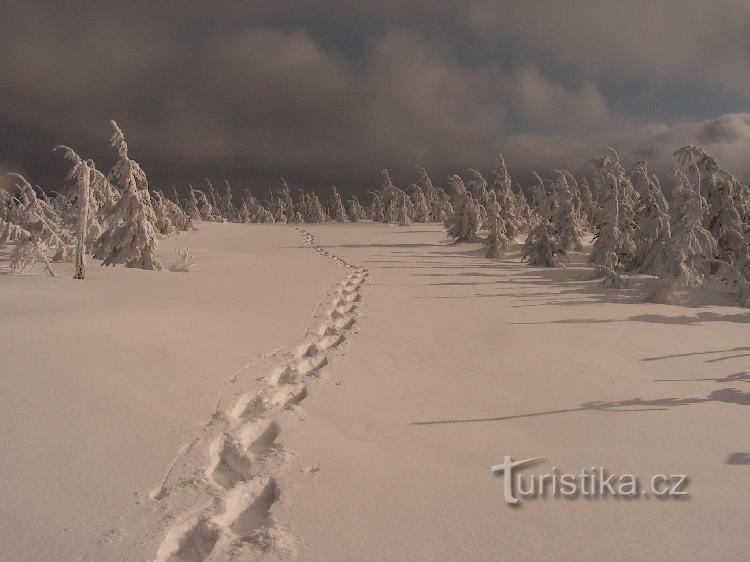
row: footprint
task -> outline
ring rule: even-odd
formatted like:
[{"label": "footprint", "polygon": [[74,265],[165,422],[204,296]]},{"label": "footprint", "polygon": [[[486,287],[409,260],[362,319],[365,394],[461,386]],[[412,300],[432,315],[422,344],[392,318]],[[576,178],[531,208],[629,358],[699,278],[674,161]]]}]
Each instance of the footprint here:
[{"label": "footprint", "polygon": [[323,367],[327,364],[327,358],[321,354],[309,357],[304,357],[296,359],[287,364],[282,365],[273,372],[270,378],[271,384],[293,384],[297,383],[299,377],[314,375]]},{"label": "footprint", "polygon": [[242,396],[238,399],[230,415],[237,420],[250,419],[254,419],[263,414],[266,408],[264,396],[262,391],[255,393],[249,393]]},{"label": "footprint", "polygon": [[322,336],[319,340],[315,345],[319,352],[325,351],[336,347],[340,345],[344,340],[344,336],[340,334],[335,334],[329,335]]},{"label": "footprint", "polygon": [[275,440],[281,432],[281,428],[277,422],[271,419],[266,418],[262,418],[254,422],[245,424],[236,431],[237,438],[242,449],[255,453],[260,453],[272,448]]},{"label": "footprint", "polygon": [[348,316],[334,319],[323,327],[324,331],[324,335],[329,335],[338,333],[344,330],[348,330],[355,324],[356,320],[353,316]]},{"label": "footprint", "polygon": [[356,310],[356,306],[353,302],[345,306],[335,307],[330,313],[331,318],[341,318],[347,315],[352,313]]},{"label": "footprint", "polygon": [[217,519],[220,525],[230,529],[241,541],[250,543],[263,548],[270,546],[267,537],[268,530],[274,524],[269,511],[280,495],[280,491],[274,479],[269,477],[256,478],[251,481],[239,485],[228,493],[225,504],[225,512]]},{"label": "footprint", "polygon": [[252,460],[243,447],[228,435],[224,433],[210,446],[209,454],[212,461],[207,472],[207,478],[219,486],[227,489],[251,478],[252,474]]},{"label": "footprint", "polygon": [[307,386],[303,383],[292,385],[287,385],[281,388],[269,401],[271,405],[284,409],[288,408],[302,401],[307,395]]},{"label": "footprint", "polygon": [[187,519],[173,527],[167,534],[158,551],[154,562],[201,562],[209,557],[220,535],[220,528],[202,514]]}]

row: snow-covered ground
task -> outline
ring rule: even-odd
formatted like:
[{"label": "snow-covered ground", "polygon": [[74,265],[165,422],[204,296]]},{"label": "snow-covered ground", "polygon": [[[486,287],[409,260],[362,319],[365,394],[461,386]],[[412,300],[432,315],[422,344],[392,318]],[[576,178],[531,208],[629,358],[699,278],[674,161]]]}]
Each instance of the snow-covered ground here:
[{"label": "snow-covered ground", "polygon": [[[748,437],[750,312],[729,306],[684,307],[643,303],[648,284],[636,279],[628,290],[602,288],[576,253],[566,270],[521,265],[517,251],[498,262],[482,258],[477,244],[448,245],[438,224],[416,224],[406,227],[363,223],[306,225],[301,232],[288,225],[201,224],[201,230],[162,243],[160,253],[166,266],[179,263],[174,248],[191,246],[197,265],[189,272],[90,268],[90,280],[73,281],[64,266],[55,279],[32,276],[0,277],[3,318],[0,435],[1,559],[15,560],[206,560],[281,558],[304,560],[737,560],[746,557],[750,452]],[[648,479],[655,474],[688,474],[687,498],[524,498],[519,508],[504,503],[503,478],[490,472],[507,454],[519,459],[546,457],[523,473],[570,472],[593,466]]]}]

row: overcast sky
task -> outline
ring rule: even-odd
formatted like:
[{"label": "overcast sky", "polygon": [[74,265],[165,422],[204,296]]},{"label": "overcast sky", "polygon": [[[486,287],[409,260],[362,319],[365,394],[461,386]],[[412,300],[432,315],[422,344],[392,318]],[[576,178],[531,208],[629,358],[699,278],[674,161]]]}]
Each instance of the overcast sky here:
[{"label": "overcast sky", "polygon": [[735,175],[750,178],[750,11],[748,0],[604,0],[491,2],[487,0],[376,1],[160,1],[78,2],[11,0],[0,7],[0,168],[20,170],[39,183],[63,183],[65,166],[50,148],[61,142],[72,146],[107,170],[111,165],[109,118],[116,118],[128,137],[132,156],[141,163],[155,186],[228,178],[238,187],[262,188],[281,175],[296,184],[314,187],[336,184],[346,190],[380,186],[379,170],[390,167],[398,184],[412,181],[414,164],[423,164],[441,184],[448,172],[490,168],[498,151],[504,152],[515,177],[523,182],[532,168],[545,175],[553,168],[579,169],[608,144],[620,150],[628,164],[644,158],[662,173],[676,148],[689,143],[701,144]]}]

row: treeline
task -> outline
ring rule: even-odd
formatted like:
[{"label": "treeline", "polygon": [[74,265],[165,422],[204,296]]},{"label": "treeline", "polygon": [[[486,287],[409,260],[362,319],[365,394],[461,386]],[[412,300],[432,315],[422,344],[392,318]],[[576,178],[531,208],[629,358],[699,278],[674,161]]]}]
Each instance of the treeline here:
[{"label": "treeline", "polygon": [[707,279],[717,279],[731,287],[744,305],[750,298],[750,190],[701,148],[688,145],[676,151],[670,174],[676,185],[669,198],[643,160],[628,174],[613,148],[591,160],[589,176],[577,178],[566,170],[555,170],[547,181],[535,174],[537,184],[523,187],[513,183],[505,160],[500,154],[488,180],[476,169],[448,177],[445,187],[434,184],[425,168],[417,166],[414,183],[399,188],[385,169],[381,189],[365,192],[366,204],[354,194],[345,201],[334,186],[326,196],[291,186],[284,180],[263,199],[246,190],[236,198],[228,181],[218,191],[208,178],[200,189],[190,186],[182,198],[173,187],[169,195],[150,187],[145,173],[137,162],[131,159],[123,132],[113,120],[110,143],[117,159],[108,175],[99,171],[93,161],[82,158],[72,148],[61,146],[55,149],[71,163],[68,191],[47,191],[14,173],[15,185],[11,192],[0,190],[0,248],[12,243],[9,268],[13,273],[40,262],[51,275],[50,261],[75,261],[75,277],[84,278],[87,253],[107,265],[119,264],[147,269],[161,269],[157,254],[159,239],[194,228],[201,221],[249,223],[306,223],[371,221],[398,224],[441,222],[451,240],[481,242],[489,259],[503,257],[518,239],[524,239],[520,256],[531,265],[563,266],[570,251],[581,251],[586,233],[595,235],[590,260],[606,286],[624,287],[631,272],[657,276],[668,293],[678,287],[699,285]]}]

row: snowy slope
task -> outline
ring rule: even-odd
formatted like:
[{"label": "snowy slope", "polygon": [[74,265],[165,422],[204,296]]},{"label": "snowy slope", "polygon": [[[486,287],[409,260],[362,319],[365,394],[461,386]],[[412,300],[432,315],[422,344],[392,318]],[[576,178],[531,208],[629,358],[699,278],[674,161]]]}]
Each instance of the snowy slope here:
[{"label": "snowy slope", "polygon": [[[88,560],[143,560],[154,556],[168,509],[148,499],[147,494],[157,486],[179,450],[219,406],[226,407],[238,392],[254,385],[255,366],[268,361],[261,356],[298,337],[327,287],[341,275],[340,268],[312,253],[292,227],[206,223],[197,231],[161,243],[160,256],[166,266],[180,263],[174,248],[191,247],[196,264],[189,273],[89,266],[89,280],[72,280],[70,265],[54,264],[58,278],[0,275],[2,387],[0,394],[0,498],[0,545],[0,560],[76,560],[85,553]],[[154,527],[151,541],[128,530],[126,523],[136,517]]]},{"label": "snowy slope", "polygon": [[[747,549],[748,407],[748,311],[719,305],[693,308],[642,303],[649,286],[638,280],[627,290],[601,289],[577,254],[567,270],[520,265],[517,252],[498,262],[481,258],[477,244],[448,245],[438,225],[393,226],[361,223],[293,226],[209,224],[161,245],[163,262],[175,265],[174,248],[191,246],[197,265],[188,273],[92,268],[90,280],[0,277],[4,333],[0,424],[3,559],[85,560],[378,560],[741,559]],[[585,466],[604,466],[616,473],[690,475],[689,500],[527,498],[519,509],[503,503],[503,480],[489,471],[505,457],[546,457],[538,470],[576,472]]]},{"label": "snowy slope", "polygon": [[[742,559],[747,551],[748,485],[749,313],[743,309],[718,307],[688,308],[640,303],[647,290],[637,284],[630,290],[604,289],[584,278],[589,267],[573,265],[564,271],[535,268],[518,263],[517,255],[495,263],[476,256],[477,245],[446,246],[437,225],[392,226],[362,225],[314,225],[309,228],[325,248],[369,268],[370,276],[363,290],[364,316],[359,339],[330,369],[330,379],[342,381],[308,397],[306,423],[286,435],[286,445],[295,450],[302,464],[320,464],[321,470],[313,474],[290,470],[283,485],[289,491],[278,516],[298,533],[300,559],[309,560],[511,560]],[[633,473],[644,478],[658,473],[690,475],[689,500],[529,498],[516,510],[503,502],[503,478],[491,475],[490,467],[503,461],[504,454],[519,459],[546,456],[539,471],[558,469],[575,473],[585,466],[603,466],[616,473]]]}]

